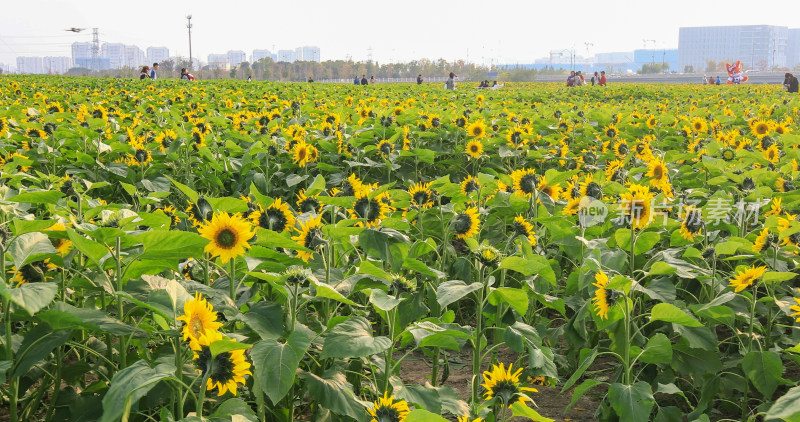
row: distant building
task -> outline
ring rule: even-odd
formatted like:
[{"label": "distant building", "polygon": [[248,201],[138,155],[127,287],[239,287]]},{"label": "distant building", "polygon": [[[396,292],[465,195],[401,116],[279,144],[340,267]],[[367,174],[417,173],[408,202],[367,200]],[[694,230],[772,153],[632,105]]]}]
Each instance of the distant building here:
[{"label": "distant building", "polygon": [[666,69],[664,71],[683,71],[683,69],[678,70],[678,49],[638,49],[633,51],[633,59],[636,66],[639,70],[646,64],[663,64]]},{"label": "distant building", "polygon": [[291,63],[295,61],[296,61],[296,56],[295,51],[291,50],[279,50],[277,53],[277,61],[280,62],[286,62]]},{"label": "distant building", "polygon": [[787,67],[794,69],[796,67],[800,65],[800,28],[796,29],[788,29],[788,42],[786,54],[787,64],[786,62]]},{"label": "distant building", "polygon": [[689,66],[693,67],[695,71],[706,71],[708,61],[723,62],[734,62],[740,59],[745,69],[757,69],[762,70],[787,66],[787,48],[789,41],[789,27],[762,25],[747,25],[743,26],[685,27],[679,28],[679,39],[678,70],[682,71]]},{"label": "distant building", "polygon": [[48,56],[42,58],[42,61],[44,73],[51,74],[63,74],[67,72],[72,66],[72,60],[70,57],[62,56],[56,57]]},{"label": "distant building", "polygon": [[237,66],[243,62],[247,61],[246,54],[244,51],[236,50],[231,50],[227,52],[227,62],[233,67]]},{"label": "distant building", "polygon": [[147,62],[152,64],[153,63],[161,62],[168,59],[170,57],[169,53],[169,49],[166,47],[148,47],[146,51],[147,58]]},{"label": "distant building", "polygon": [[126,50],[126,46],[121,43],[104,43],[101,48],[100,56],[109,60],[109,64],[110,68],[114,69],[118,69],[123,67],[125,62]]},{"label": "distant building", "polygon": [[318,47],[310,46],[305,46],[303,47],[299,47],[295,49],[295,61],[309,61],[320,62],[320,50]]},{"label": "distant building", "polygon": [[151,65],[153,62],[148,62],[145,53],[139,47],[131,45],[125,45],[125,54],[124,58],[123,67],[136,68],[146,65]]},{"label": "distant building", "polygon": [[18,73],[25,74],[43,74],[45,73],[41,57],[17,57],[17,69]]},{"label": "distant building", "polygon": [[250,58],[250,63],[254,63],[262,59],[270,58],[274,62],[278,61],[278,55],[273,53],[268,50],[253,50],[253,54]]},{"label": "distant building", "polygon": [[609,53],[596,53],[593,67],[599,69],[605,69],[611,71],[634,71],[638,70],[637,66],[634,60],[634,52],[611,52]]},{"label": "distant building", "polygon": [[230,64],[228,60],[228,54],[208,54],[208,64],[209,68],[214,69],[218,69],[227,70],[231,68]]}]

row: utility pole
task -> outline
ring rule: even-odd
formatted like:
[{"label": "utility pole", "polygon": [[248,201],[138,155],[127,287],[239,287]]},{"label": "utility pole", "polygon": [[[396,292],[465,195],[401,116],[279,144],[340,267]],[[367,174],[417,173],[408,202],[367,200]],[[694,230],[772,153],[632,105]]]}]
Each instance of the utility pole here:
[{"label": "utility pole", "polygon": [[186,16],[189,40],[189,70],[193,69],[192,68],[192,62],[193,58],[192,53],[192,47],[191,36],[192,22],[191,24],[192,15],[190,14]]}]

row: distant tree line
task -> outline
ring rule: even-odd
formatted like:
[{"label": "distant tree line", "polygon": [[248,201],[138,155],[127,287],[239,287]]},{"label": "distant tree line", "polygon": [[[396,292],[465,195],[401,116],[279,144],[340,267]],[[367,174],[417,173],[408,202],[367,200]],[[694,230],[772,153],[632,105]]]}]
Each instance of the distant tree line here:
[{"label": "distant tree line", "polygon": [[[461,60],[450,62],[443,59],[435,60],[424,59],[401,63],[356,62],[349,60],[341,60],[318,62],[309,61],[283,62],[276,62],[267,57],[254,63],[244,62],[230,69],[221,69],[206,65],[199,69],[192,69],[191,73],[198,79],[245,79],[249,76],[256,80],[264,80],[290,82],[295,81],[305,81],[310,78],[316,81],[328,79],[352,79],[364,75],[368,78],[415,78],[421,74],[424,78],[437,77],[445,77],[452,71],[462,80],[471,80],[475,81],[489,79],[487,72],[497,72],[499,76],[491,78],[493,80],[518,82],[535,81],[539,75],[565,74],[567,70],[551,68],[541,70],[521,68],[502,68],[483,66]],[[120,77],[138,77],[140,69],[125,68],[99,71],[94,71],[84,68],[72,68],[67,74],[85,76]],[[190,68],[188,60],[174,61],[171,59],[160,62],[158,78],[179,78],[180,68]]]}]

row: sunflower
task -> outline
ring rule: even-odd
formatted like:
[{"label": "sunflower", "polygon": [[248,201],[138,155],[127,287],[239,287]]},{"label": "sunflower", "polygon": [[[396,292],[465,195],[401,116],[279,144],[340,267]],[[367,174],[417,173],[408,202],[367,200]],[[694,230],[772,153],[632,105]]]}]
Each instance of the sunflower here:
[{"label": "sunflower", "polygon": [[614,124],[610,124],[603,129],[604,133],[607,137],[612,139],[617,137],[618,133],[619,133],[617,128]]},{"label": "sunflower", "polygon": [[652,211],[654,195],[650,191],[647,186],[632,184],[629,188],[628,192],[621,194],[621,208],[624,215],[630,217],[630,221],[633,228],[640,229],[649,225],[652,221]]},{"label": "sunflower", "polygon": [[524,145],[528,141],[523,138],[524,132],[519,128],[515,128],[507,131],[506,138],[508,146],[512,148],[519,148]]},{"label": "sunflower", "polygon": [[9,126],[8,122],[5,117],[0,117],[0,136],[5,136],[8,132],[9,134]]},{"label": "sunflower", "polygon": [[[793,317],[797,317],[797,318],[796,322],[800,322],[800,298],[794,297],[796,298],[793,298],[797,304],[798,305],[794,305],[790,306],[790,310],[794,311],[796,311],[790,315]],[[798,289],[798,292],[800,292],[800,289]]]},{"label": "sunflower", "polygon": [[512,222],[512,226],[514,230],[515,236],[524,236],[532,247],[536,245],[535,229],[532,224],[528,222],[525,218],[520,215],[517,215]]},{"label": "sunflower", "polygon": [[765,213],[764,216],[779,215],[783,213],[782,204],[782,198],[778,197],[774,197],[776,198],[772,198],[771,206],[770,210]]},{"label": "sunflower", "polygon": [[783,192],[789,192],[795,189],[795,188],[791,180],[784,179],[783,177],[778,177],[775,184],[778,191]]},{"label": "sunflower", "polygon": [[484,150],[483,144],[478,140],[471,140],[467,145],[465,149],[465,153],[469,155],[472,158],[476,159],[480,158]]},{"label": "sunflower", "polygon": [[[25,136],[30,139],[47,139],[47,135],[45,131],[35,128],[28,128],[26,131]],[[2,133],[2,129],[0,129],[0,133]]]},{"label": "sunflower", "polygon": [[265,209],[253,212],[249,217],[253,224],[265,229],[281,232],[288,230],[295,225],[295,218],[288,204],[282,201],[281,198],[277,198],[272,204]]},{"label": "sunflower", "polygon": [[296,204],[301,212],[313,212],[315,213],[319,211],[320,203],[318,198],[320,194],[316,194],[311,196],[307,196],[304,188],[298,192],[297,197]]},{"label": "sunflower", "polygon": [[545,176],[541,176],[538,183],[537,188],[540,192],[547,195],[554,201],[558,201],[561,195],[561,189],[558,184],[552,185],[548,185],[547,181]]},{"label": "sunflower", "polygon": [[411,205],[422,209],[428,209],[432,207],[434,203],[433,200],[433,193],[430,188],[431,184],[430,182],[425,184],[421,183],[417,183],[409,188],[408,192],[411,197],[410,202]]},{"label": "sunflower", "polygon": [[209,202],[204,197],[199,197],[196,203],[190,203],[190,204],[185,211],[188,215],[189,220],[191,221],[193,226],[200,226],[208,221],[212,217],[213,209]]},{"label": "sunflower", "polygon": [[194,351],[193,359],[197,369],[205,376],[207,371],[210,371],[206,386],[206,390],[218,389],[217,395],[222,397],[228,390],[236,396],[238,384],[245,384],[244,375],[253,375],[250,371],[251,364],[245,360],[244,350],[237,350],[221,353],[212,359],[210,345],[217,341],[226,340],[235,342],[237,340],[225,337],[220,332],[213,330],[205,330],[200,336],[197,342],[198,347]]},{"label": "sunflower", "polygon": [[536,175],[534,169],[527,169],[523,168],[512,172],[510,176],[512,180],[512,185],[515,193],[519,196],[530,197],[536,190],[537,185],[536,180]]},{"label": "sunflower", "polygon": [[698,118],[693,119],[691,123],[691,130],[696,134],[703,133],[707,132],[708,128],[708,126],[705,120],[703,119],[698,117]]},{"label": "sunflower", "polygon": [[[458,417],[457,422],[483,422],[485,421],[481,418],[480,417],[470,420],[470,416],[469,415],[466,415]],[[798,308],[799,309],[800,311],[800,308]]]},{"label": "sunflower", "polygon": [[28,283],[33,283],[44,282],[51,278],[48,274],[49,269],[48,260],[44,261],[38,261],[24,265],[17,271],[15,267],[12,267],[12,271],[15,273],[13,279],[16,288]]},{"label": "sunflower", "polygon": [[683,238],[689,241],[694,241],[694,237],[702,234],[702,229],[704,225],[702,218],[701,211],[697,209],[689,209],[687,212],[683,222],[681,223],[680,233]]},{"label": "sunflower", "polygon": [[493,365],[491,371],[485,371],[482,373],[484,382],[482,385],[486,391],[485,398],[487,400],[497,397],[501,400],[504,405],[510,407],[515,403],[524,403],[532,400],[525,394],[528,392],[539,392],[534,388],[521,386],[519,380],[522,369],[521,367],[512,373],[513,364],[509,364],[507,371],[502,363],[499,365]]},{"label": "sunflower", "polygon": [[629,150],[628,146],[626,142],[622,140],[619,140],[614,146],[614,152],[617,156],[622,157],[626,156],[628,154]]},{"label": "sunflower", "polygon": [[212,257],[219,256],[223,264],[227,263],[231,258],[235,258],[244,254],[246,249],[250,247],[247,241],[254,236],[251,224],[237,215],[232,216],[225,212],[212,216],[211,221],[201,226],[198,230],[199,234],[210,241],[205,247],[205,251],[212,255]]},{"label": "sunflower", "polygon": [[564,207],[562,211],[562,215],[569,216],[576,215],[580,209],[581,205],[584,201],[584,199],[589,197],[576,197],[568,199],[567,203]]},{"label": "sunflower", "polygon": [[[188,340],[190,348],[197,351],[200,347],[198,343],[200,336],[208,330],[215,331],[219,329],[223,324],[217,321],[217,314],[210,303],[206,299],[201,297],[200,293],[196,292],[194,298],[184,303],[184,315],[177,317],[176,320],[184,323],[182,331],[184,341]],[[191,265],[185,266],[191,271]]]},{"label": "sunflower", "polygon": [[129,166],[144,166],[152,161],[152,157],[151,153],[144,145],[144,137],[137,137],[132,139],[129,144],[133,150],[133,154],[127,153],[125,162]]},{"label": "sunflower", "polygon": [[498,265],[501,258],[501,254],[498,249],[484,242],[477,247],[476,254],[478,259],[484,266],[491,267],[495,267]]},{"label": "sunflower", "polygon": [[486,125],[482,120],[478,120],[469,124],[466,129],[468,134],[476,138],[480,138],[486,136]]},{"label": "sunflower", "polygon": [[754,267],[754,266],[736,273],[734,277],[730,279],[730,286],[734,287],[734,291],[738,293],[751,285],[765,273],[768,267],[764,266]]},{"label": "sunflower", "polygon": [[[321,223],[322,216],[318,215],[305,222],[302,222],[300,229],[295,229],[298,231],[298,235],[292,237],[293,240],[305,247],[314,251],[319,245],[322,240]],[[302,251],[298,251],[298,255],[304,262],[308,262],[313,256],[313,252]]]},{"label": "sunflower", "polygon": [[393,396],[388,396],[388,392],[384,392],[384,396],[375,401],[373,407],[367,409],[372,416],[373,417],[370,422],[401,422],[405,420],[410,410],[406,401],[401,400],[395,402]]},{"label": "sunflower", "polygon": [[309,155],[309,145],[303,139],[299,139],[294,145],[292,149],[292,159],[294,163],[300,167],[305,167],[307,163],[311,162]]},{"label": "sunflower", "polygon": [[609,282],[609,277],[603,272],[601,271],[595,274],[595,283],[592,284],[596,287],[594,298],[591,300],[594,302],[595,310],[599,318],[603,319],[607,319],[608,310],[615,304],[610,299],[614,297],[613,291],[608,290],[606,287]]},{"label": "sunflower", "polygon": [[473,207],[469,207],[462,213],[456,215],[452,223],[453,228],[457,235],[457,239],[465,239],[470,238],[479,233],[480,222],[477,208]]},{"label": "sunflower", "polygon": [[378,143],[377,147],[377,151],[383,158],[389,157],[393,153],[394,149],[394,145],[391,141],[387,140],[383,140]]},{"label": "sunflower", "polygon": [[769,228],[764,228],[755,239],[752,249],[754,253],[760,253],[771,245],[772,241],[772,237],[769,232]]},{"label": "sunflower", "polygon": [[[72,249],[73,245],[71,241],[66,238],[51,238],[51,242],[54,248],[58,251],[59,255],[64,256]],[[45,231],[65,232],[65,225],[61,223],[57,223],[45,229]]]},{"label": "sunflower", "polygon": [[669,183],[668,170],[664,161],[660,159],[652,159],[648,164],[649,171],[646,174],[646,176],[651,177],[650,184],[656,187],[664,185],[665,183]]},{"label": "sunflower", "polygon": [[156,136],[155,141],[158,144],[159,148],[162,152],[166,152],[166,149],[170,147],[173,142],[177,139],[177,135],[172,129],[168,129],[160,133]]},{"label": "sunflower", "polygon": [[764,151],[764,158],[773,164],[777,164],[778,160],[780,156],[780,152],[777,145],[774,144],[770,146]]},{"label": "sunflower", "polygon": [[464,195],[468,195],[473,192],[480,191],[480,185],[477,178],[473,176],[469,176],[461,182],[461,191]]},{"label": "sunflower", "polygon": [[353,205],[353,208],[348,210],[352,219],[358,219],[356,226],[361,227],[365,226],[369,228],[373,227],[379,224],[381,220],[385,218],[390,211],[389,206],[383,201],[378,198],[369,198],[367,191],[362,190],[356,194],[356,200]]},{"label": "sunflower", "polygon": [[646,121],[646,125],[649,129],[653,129],[657,126],[658,122],[655,116],[650,116]]},{"label": "sunflower", "polygon": [[770,123],[762,119],[758,119],[751,122],[750,126],[752,135],[759,139],[761,139],[769,135],[771,128]]}]

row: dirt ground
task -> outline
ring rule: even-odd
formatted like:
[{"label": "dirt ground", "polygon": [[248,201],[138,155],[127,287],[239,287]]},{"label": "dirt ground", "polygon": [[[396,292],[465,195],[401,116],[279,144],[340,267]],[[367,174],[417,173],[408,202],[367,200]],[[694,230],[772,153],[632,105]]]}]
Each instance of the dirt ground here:
[{"label": "dirt ground", "polygon": [[[599,405],[598,398],[593,396],[591,391],[579,399],[575,406],[564,414],[564,410],[570,402],[572,395],[571,389],[562,394],[560,387],[533,386],[539,391],[530,395],[535,402],[535,409],[543,416],[559,421],[595,421],[593,414]],[[453,388],[464,400],[468,400],[471,394],[470,381],[472,374],[470,365],[471,359],[471,349],[465,349],[458,353],[449,355],[450,367],[450,375],[443,385]],[[431,374],[431,360],[419,352],[407,357],[401,364],[401,377],[406,383],[424,385],[429,382],[429,378]],[[517,356],[514,352],[507,349],[501,349],[499,353],[499,360],[503,362],[514,362]],[[515,417],[514,422],[523,422],[528,419]]]}]

